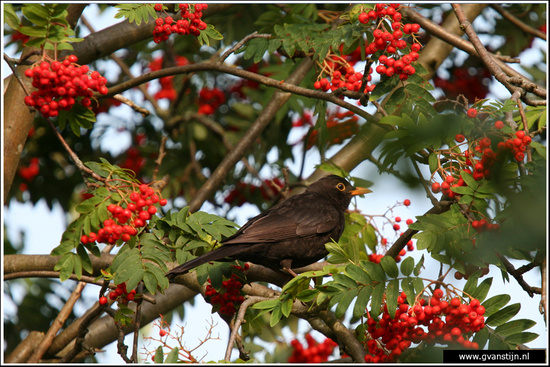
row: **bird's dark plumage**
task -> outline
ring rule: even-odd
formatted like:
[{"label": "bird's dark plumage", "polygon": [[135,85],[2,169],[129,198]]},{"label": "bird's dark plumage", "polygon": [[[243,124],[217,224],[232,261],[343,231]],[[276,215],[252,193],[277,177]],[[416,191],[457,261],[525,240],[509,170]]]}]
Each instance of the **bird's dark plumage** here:
[{"label": "bird's dark plumage", "polygon": [[223,245],[217,249],[172,269],[167,275],[172,276],[185,273],[191,269],[210,261],[229,260],[233,259],[255,263],[275,270],[284,269],[292,274],[291,266],[295,268],[306,266],[319,260],[328,254],[324,245],[332,240],[338,241],[344,229],[345,223],[344,213],[350,203],[352,196],[367,193],[372,191],[362,188],[354,188],[347,180],[335,175],[330,175],[319,180],[308,187],[304,193],[293,196],[253,218],[243,226],[232,236],[223,241]]}]

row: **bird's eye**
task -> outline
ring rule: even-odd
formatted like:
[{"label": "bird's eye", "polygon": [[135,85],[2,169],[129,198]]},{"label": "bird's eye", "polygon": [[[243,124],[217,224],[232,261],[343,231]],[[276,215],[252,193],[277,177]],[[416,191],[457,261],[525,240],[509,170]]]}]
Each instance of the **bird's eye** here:
[{"label": "bird's eye", "polygon": [[345,185],[342,183],[338,183],[336,186],[336,188],[340,191],[344,191],[345,189]]}]

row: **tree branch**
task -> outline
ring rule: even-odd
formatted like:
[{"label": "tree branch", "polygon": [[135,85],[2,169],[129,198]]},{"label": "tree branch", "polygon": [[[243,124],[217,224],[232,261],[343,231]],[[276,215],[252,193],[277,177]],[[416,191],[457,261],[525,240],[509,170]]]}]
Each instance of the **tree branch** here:
[{"label": "tree branch", "polygon": [[[225,157],[189,204],[191,212],[197,211],[219,186],[228,173],[252,145],[256,139],[272,120],[281,107],[290,97],[290,93],[276,92],[269,103],[265,107],[262,113],[250,127],[234,148]],[[307,59],[302,62],[288,78],[288,84],[298,84],[306,75],[312,65],[311,60]]]}]

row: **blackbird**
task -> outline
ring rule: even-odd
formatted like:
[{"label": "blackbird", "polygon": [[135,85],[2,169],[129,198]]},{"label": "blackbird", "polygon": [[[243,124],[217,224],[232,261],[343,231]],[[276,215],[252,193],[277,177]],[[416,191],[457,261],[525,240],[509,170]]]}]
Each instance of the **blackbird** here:
[{"label": "blackbird", "polygon": [[344,213],[350,203],[352,196],[372,192],[365,188],[355,188],[347,180],[335,175],[329,175],[312,184],[301,194],[293,196],[253,218],[243,226],[233,235],[222,242],[222,246],[212,251],[187,262],[169,271],[166,276],[172,277],[185,273],[198,266],[211,261],[222,261],[239,260],[265,266],[276,271],[284,270],[292,275],[296,276],[291,267],[298,268],[314,263],[329,254],[324,245],[332,240],[338,241],[344,229],[345,223]]}]

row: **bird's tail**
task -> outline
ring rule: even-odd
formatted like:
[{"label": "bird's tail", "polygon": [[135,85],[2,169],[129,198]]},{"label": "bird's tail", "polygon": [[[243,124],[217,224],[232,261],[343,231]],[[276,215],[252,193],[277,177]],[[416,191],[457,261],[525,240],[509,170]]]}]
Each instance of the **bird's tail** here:
[{"label": "bird's tail", "polygon": [[178,275],[187,273],[190,270],[201,265],[211,261],[228,260],[227,258],[241,251],[241,247],[233,245],[226,245],[198,257],[178,266],[171,270],[166,274],[167,277],[172,278]]}]

